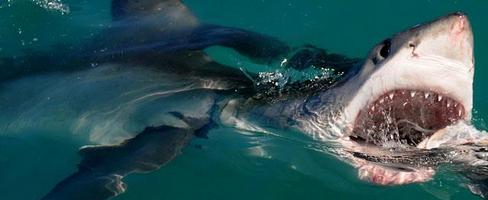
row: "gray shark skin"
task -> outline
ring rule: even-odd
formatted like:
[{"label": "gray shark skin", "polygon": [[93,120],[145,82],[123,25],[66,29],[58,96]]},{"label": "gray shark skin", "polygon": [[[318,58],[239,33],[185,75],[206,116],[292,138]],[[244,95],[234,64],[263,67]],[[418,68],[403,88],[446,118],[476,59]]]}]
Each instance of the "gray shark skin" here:
[{"label": "gray shark skin", "polygon": [[[124,192],[127,186],[121,181],[128,174],[154,171],[167,164],[180,153],[192,139],[206,137],[210,129],[220,126],[265,133],[280,129],[301,132],[316,140],[330,144],[338,149],[334,155],[357,168],[359,179],[382,185],[395,185],[423,182],[431,180],[437,167],[446,164],[460,166],[458,172],[470,180],[469,190],[485,198],[488,193],[486,148],[488,137],[451,133],[447,128],[471,121],[473,77],[474,73],[473,38],[468,18],[465,14],[457,12],[396,34],[375,46],[364,60],[329,53],[311,45],[294,48],[272,37],[239,29],[201,23],[180,0],[112,0],[112,25],[82,45],[58,49],[55,56],[50,52],[34,52],[24,56],[0,59],[0,105],[6,105],[0,121],[7,121],[0,128],[14,132],[36,129],[71,132],[78,135],[85,135],[92,145],[82,147],[79,153],[82,159],[77,171],[58,183],[43,199],[109,199]],[[243,71],[214,62],[203,50],[213,46],[220,46],[232,49],[258,63],[270,64],[283,61],[281,66],[298,70],[325,68],[333,69],[339,76],[280,84],[278,79],[265,80],[270,77]]]}]

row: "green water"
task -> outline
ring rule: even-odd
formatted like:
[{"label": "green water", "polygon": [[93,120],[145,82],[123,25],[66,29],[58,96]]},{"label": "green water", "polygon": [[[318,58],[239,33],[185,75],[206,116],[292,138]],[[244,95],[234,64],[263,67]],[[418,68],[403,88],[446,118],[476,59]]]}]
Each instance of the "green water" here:
[{"label": "green water", "polygon": [[[153,173],[131,175],[125,179],[128,186],[127,192],[116,198],[120,200],[139,199],[413,199],[478,199],[462,186],[458,178],[449,173],[439,173],[432,182],[396,187],[379,187],[359,181],[353,168],[322,152],[309,149],[306,144],[271,136],[256,134],[247,135],[238,133],[230,129],[220,128],[210,133],[210,139],[198,139],[169,165]],[[473,27],[475,40],[476,73],[474,89],[474,123],[480,130],[487,130],[484,119],[488,119],[488,97],[485,93],[488,82],[488,70],[484,66],[488,64],[488,21],[488,1],[479,0],[463,1],[431,0],[401,1],[303,0],[186,0],[185,2],[203,22],[242,28],[274,36],[294,45],[313,44],[335,52],[362,58],[373,45],[394,33],[413,25],[459,10],[468,13]],[[0,199],[38,199],[48,192],[58,181],[75,171],[79,158],[75,152],[84,142],[68,134],[33,132],[4,136],[0,132]],[[85,1],[78,0],[62,1],[71,8],[70,14],[62,14],[58,11],[42,8],[28,0],[15,0],[7,6],[7,1],[0,0],[4,7],[0,9],[0,55],[15,54],[26,48],[43,49],[57,42],[82,40],[101,29],[103,25],[109,23],[109,0]],[[218,52],[212,52],[220,60],[236,60],[232,56]]]}]

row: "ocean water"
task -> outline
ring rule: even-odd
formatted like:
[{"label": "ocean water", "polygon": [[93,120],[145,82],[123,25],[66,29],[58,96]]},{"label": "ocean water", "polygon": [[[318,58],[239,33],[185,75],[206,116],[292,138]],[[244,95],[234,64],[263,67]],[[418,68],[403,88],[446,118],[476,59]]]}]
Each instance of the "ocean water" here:
[{"label": "ocean water", "polygon": [[[178,157],[168,165],[153,173],[129,175],[125,180],[129,190],[114,199],[120,200],[139,199],[360,199],[479,199],[463,186],[460,178],[449,172],[439,172],[433,181],[427,183],[385,187],[372,185],[358,180],[356,170],[324,152],[310,146],[310,141],[305,138],[293,139],[271,135],[242,133],[226,128],[219,128],[210,132],[209,139],[197,139]],[[487,1],[426,0],[396,1],[379,0],[373,1],[329,0],[185,0],[188,6],[202,22],[242,28],[274,36],[292,45],[313,44],[331,51],[355,57],[364,57],[372,46],[394,33],[416,24],[456,11],[466,12],[469,16],[473,27],[475,43],[474,124],[479,130],[487,130],[484,120],[488,119],[488,96],[485,92],[488,84],[488,69],[484,67],[488,62],[488,28]],[[110,0],[0,0],[0,55],[16,55],[27,49],[49,49],[53,44],[80,41],[96,33],[110,23]],[[76,153],[78,148],[86,143],[81,136],[66,132],[54,133],[41,130],[29,130],[13,133],[5,133],[0,130],[0,199],[40,199],[58,182],[76,170],[76,165],[80,159]],[[208,53],[215,59],[224,63],[233,63],[242,67],[253,67],[235,55],[211,48]]]}]

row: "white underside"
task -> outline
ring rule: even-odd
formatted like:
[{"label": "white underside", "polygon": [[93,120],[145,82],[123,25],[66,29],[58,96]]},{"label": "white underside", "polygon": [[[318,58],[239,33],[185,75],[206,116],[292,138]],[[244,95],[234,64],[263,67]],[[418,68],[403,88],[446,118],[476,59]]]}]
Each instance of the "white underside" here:
[{"label": "white underside", "polygon": [[2,110],[0,117],[0,134],[16,134],[28,131],[56,133],[63,134],[72,133],[95,144],[115,144],[132,137],[148,126],[156,126],[168,124],[175,126],[187,126],[181,120],[168,113],[175,111],[182,113],[187,116],[198,117],[205,114],[214,102],[214,95],[196,91],[193,95],[185,95],[183,92],[199,88],[220,87],[218,83],[209,82],[208,80],[184,79],[159,72],[152,69],[141,67],[127,67],[115,65],[104,65],[94,69],[68,74],[56,74],[33,76],[0,85],[0,103]]}]

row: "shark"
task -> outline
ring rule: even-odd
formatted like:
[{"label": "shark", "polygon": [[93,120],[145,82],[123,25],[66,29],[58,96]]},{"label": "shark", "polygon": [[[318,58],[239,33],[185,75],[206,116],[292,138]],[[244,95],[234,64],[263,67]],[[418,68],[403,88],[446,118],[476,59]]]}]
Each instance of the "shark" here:
[{"label": "shark", "polygon": [[[357,168],[360,179],[379,185],[397,185],[424,182],[432,179],[438,166],[455,163],[472,168],[458,171],[471,181],[469,189],[482,197],[487,196],[486,175],[482,169],[486,165],[486,136],[449,132],[449,127],[470,122],[472,117],[474,62],[472,29],[466,13],[458,12],[409,28],[386,39],[375,45],[363,60],[331,53],[312,45],[293,47],[270,36],[242,29],[202,23],[181,0],[111,0],[112,22],[109,26],[83,43],[60,46],[54,52],[31,52],[22,56],[0,58],[0,103],[3,108],[0,127],[8,132],[19,132],[30,130],[70,132],[87,141],[87,145],[80,148],[81,161],[76,172],[62,180],[42,198],[46,200],[69,199],[109,199],[123,193],[127,189],[122,179],[129,174],[155,171],[171,162],[194,138],[205,138],[212,128],[224,126],[247,131],[269,133],[278,130],[291,130],[302,133],[317,141],[329,144],[336,150],[333,155]],[[231,49],[257,63],[265,64],[280,63],[280,67],[299,71],[310,70],[325,70],[330,73],[303,81],[283,81],[283,74],[251,72],[214,61],[204,50],[214,46]]]}]

